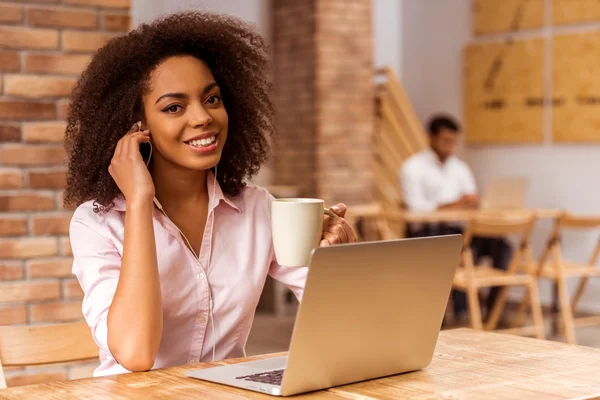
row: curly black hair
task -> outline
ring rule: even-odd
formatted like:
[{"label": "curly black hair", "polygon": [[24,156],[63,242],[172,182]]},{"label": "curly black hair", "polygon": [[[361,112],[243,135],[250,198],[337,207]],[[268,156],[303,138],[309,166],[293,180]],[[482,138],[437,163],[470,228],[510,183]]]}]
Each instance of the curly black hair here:
[{"label": "curly black hair", "polygon": [[197,11],[189,11],[162,17],[150,23],[144,24],[124,36],[113,39],[98,51],[80,78],[71,96],[66,128],[65,147],[69,156],[67,187],[64,198],[65,206],[77,206],[92,199],[108,211],[113,205],[113,201],[121,192],[108,171],[109,166],[117,143],[142,115],[142,95],[148,92],[150,74],[163,61],[171,56],[190,55],[206,62],[218,84],[229,119],[228,138],[224,146],[219,168],[218,179],[224,193],[235,197],[245,185],[245,180],[255,176],[267,156],[269,147],[267,137],[274,134],[274,110],[271,98],[272,87],[268,48],[264,39],[253,27],[233,17]]}]

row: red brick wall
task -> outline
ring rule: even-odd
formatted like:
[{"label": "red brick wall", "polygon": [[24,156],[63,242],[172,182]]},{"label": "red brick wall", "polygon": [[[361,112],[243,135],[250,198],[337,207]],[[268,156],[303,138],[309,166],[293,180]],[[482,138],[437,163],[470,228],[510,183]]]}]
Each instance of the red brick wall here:
[{"label": "red brick wall", "polygon": [[277,107],[277,124],[278,134],[274,141],[273,178],[276,184],[285,185],[298,185],[301,194],[316,193],[316,185],[314,174],[316,166],[314,147],[316,143],[316,69],[315,24],[315,2],[303,0],[274,0],[273,5],[274,30],[273,35],[273,66],[275,95],[274,100]]},{"label": "red brick wall", "polygon": [[274,0],[273,38],[275,98],[278,114],[278,133],[274,162],[274,180],[276,184],[300,186],[302,195],[322,197],[328,203],[343,201],[350,205],[371,201],[372,191],[371,145],[374,119],[374,94],[372,48],[372,0]]},{"label": "red brick wall", "polygon": [[[81,289],[71,273],[71,252],[68,234],[71,211],[62,209],[62,190],[65,184],[66,160],[62,144],[65,125],[63,121],[68,96],[79,74],[89,61],[93,52],[111,38],[130,29],[129,0],[0,0],[0,324],[22,324],[51,323],[81,319]],[[53,379],[77,378],[90,375],[93,369],[91,364],[74,364],[69,366],[29,367],[22,369],[9,369],[6,375],[9,386]]]}]

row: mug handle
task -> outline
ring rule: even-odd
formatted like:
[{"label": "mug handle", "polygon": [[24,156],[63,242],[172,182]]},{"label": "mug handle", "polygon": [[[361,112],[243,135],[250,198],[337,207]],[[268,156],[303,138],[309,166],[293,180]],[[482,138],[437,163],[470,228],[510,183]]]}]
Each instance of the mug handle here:
[{"label": "mug handle", "polygon": [[328,208],[324,208],[324,213],[329,216],[333,218],[340,217],[334,213]]}]

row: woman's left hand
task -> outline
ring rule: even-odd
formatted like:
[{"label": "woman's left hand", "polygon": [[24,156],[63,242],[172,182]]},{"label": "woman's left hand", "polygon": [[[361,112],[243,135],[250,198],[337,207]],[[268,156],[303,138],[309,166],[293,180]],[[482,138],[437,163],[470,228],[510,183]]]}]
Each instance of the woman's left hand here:
[{"label": "woman's left hand", "polygon": [[348,222],[344,218],[347,208],[342,202],[331,207],[330,208],[331,211],[338,216],[334,218],[327,215],[324,218],[322,240],[321,238],[320,247],[329,246],[335,244],[352,243],[357,242],[357,237],[354,231]]}]

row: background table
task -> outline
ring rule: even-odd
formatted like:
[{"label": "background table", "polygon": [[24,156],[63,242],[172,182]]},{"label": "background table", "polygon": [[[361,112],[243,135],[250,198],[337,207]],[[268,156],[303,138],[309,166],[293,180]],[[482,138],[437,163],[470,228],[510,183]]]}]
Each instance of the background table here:
[{"label": "background table", "polygon": [[[402,219],[408,223],[438,223],[442,222],[446,223],[459,222],[467,222],[478,214],[492,214],[493,216],[494,211],[476,210],[449,210],[447,211],[419,212],[408,212],[395,214],[394,218]],[[551,209],[526,209],[514,211],[530,211],[535,213],[539,219],[553,219],[560,215],[561,210]],[[512,211],[505,211],[506,213],[510,213]],[[502,213],[501,211],[497,211],[497,213]]]}]

